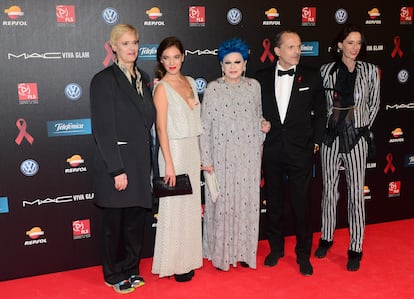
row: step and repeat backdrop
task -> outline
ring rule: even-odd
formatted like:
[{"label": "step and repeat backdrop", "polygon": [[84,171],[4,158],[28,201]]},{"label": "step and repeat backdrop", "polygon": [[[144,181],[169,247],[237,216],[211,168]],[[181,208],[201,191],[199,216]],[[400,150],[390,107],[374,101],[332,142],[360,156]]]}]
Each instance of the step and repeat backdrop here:
[{"label": "step and repeat backdrop", "polygon": [[[374,126],[377,148],[377,158],[368,164],[365,191],[368,223],[373,223],[414,217],[414,149],[412,120],[414,116],[414,44],[413,1],[384,0],[360,2],[340,1],[267,1],[166,0],[152,1],[135,0],[113,1],[101,0],[79,1],[21,1],[1,1],[0,48],[0,136],[1,140],[0,161],[0,225],[4,232],[0,257],[0,280],[4,280],[95,265],[99,265],[100,210],[93,204],[92,173],[93,139],[89,108],[89,83],[94,74],[112,63],[112,54],[108,42],[111,29],[116,23],[131,23],[140,32],[139,66],[153,77],[156,64],[156,51],[159,43],[165,36],[176,35],[183,41],[186,55],[183,72],[195,78],[201,99],[206,83],[221,75],[216,49],[222,40],[237,37],[244,39],[252,49],[247,66],[247,75],[251,76],[259,69],[275,63],[272,41],[276,33],[284,29],[296,30],[302,36],[302,62],[317,67],[330,61],[328,50],[330,43],[343,24],[349,22],[361,25],[368,39],[368,54],[366,60],[380,66],[382,87],[381,108]],[[314,231],[319,229],[321,190],[319,158],[315,157],[314,178],[311,191]],[[151,256],[156,225],[156,204],[153,213],[148,213],[146,245],[143,256]],[[338,227],[347,226],[345,184],[342,179]],[[267,208],[262,198],[262,214]],[[262,216],[261,226],[266,225]]]}]

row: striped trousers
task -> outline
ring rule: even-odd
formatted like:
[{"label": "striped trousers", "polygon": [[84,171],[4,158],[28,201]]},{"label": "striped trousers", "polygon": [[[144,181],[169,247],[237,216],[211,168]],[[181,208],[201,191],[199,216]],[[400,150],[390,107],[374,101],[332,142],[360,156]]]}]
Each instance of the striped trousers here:
[{"label": "striped trousers", "polygon": [[337,137],[330,148],[322,143],[321,150],[321,159],[323,182],[323,190],[321,207],[322,213],[321,239],[328,241],[332,241],[336,224],[336,209],[339,196],[338,186],[340,175],[340,166],[342,165],[345,169],[348,202],[347,206],[350,235],[350,241],[349,250],[357,252],[362,252],[362,246],[364,234],[365,222],[365,205],[363,192],[364,186],[368,144],[362,136],[355,146],[349,153],[339,153],[339,137]]}]

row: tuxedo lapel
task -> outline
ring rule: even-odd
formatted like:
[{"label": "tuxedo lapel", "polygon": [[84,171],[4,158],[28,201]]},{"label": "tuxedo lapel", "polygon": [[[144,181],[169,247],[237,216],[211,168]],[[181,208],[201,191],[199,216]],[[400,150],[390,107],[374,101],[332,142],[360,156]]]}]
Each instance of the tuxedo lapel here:
[{"label": "tuxedo lapel", "polygon": [[293,81],[291,93],[287,109],[286,118],[288,118],[290,114],[294,112],[295,111],[291,111],[295,101],[299,100],[298,93],[297,79],[300,75],[301,76],[298,69],[295,73]]},{"label": "tuxedo lapel", "polygon": [[270,69],[272,75],[268,76],[270,79],[269,86],[270,92],[272,95],[271,99],[273,99],[272,104],[273,108],[274,106],[276,116],[280,123],[281,123],[279,110],[277,104],[277,98],[275,90],[276,76],[276,67]]}]

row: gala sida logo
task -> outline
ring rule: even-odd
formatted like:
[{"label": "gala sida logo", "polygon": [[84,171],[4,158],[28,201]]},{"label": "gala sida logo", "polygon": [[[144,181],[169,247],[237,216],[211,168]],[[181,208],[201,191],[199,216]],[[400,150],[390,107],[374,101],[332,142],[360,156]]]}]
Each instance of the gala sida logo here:
[{"label": "gala sida logo", "polygon": [[413,7],[401,7],[400,14],[400,24],[403,25],[411,25],[413,21]]},{"label": "gala sida logo", "polygon": [[316,26],[316,7],[303,7],[302,10],[302,26]]},{"label": "gala sida logo", "polygon": [[203,6],[190,6],[189,9],[189,26],[194,27],[204,27],[205,25],[205,7]]},{"label": "gala sida logo", "polygon": [[85,219],[81,220],[77,220],[72,222],[73,238],[74,240],[79,239],[87,238],[91,237],[90,223],[90,219]]},{"label": "gala sida logo", "polygon": [[56,7],[56,11],[57,23],[75,23],[76,21],[75,10],[75,6],[71,5],[57,5]]},{"label": "gala sida logo", "polygon": [[22,104],[37,104],[39,99],[38,94],[37,83],[18,83],[17,90],[18,88],[18,93],[19,103]]},{"label": "gala sida logo", "polygon": [[401,188],[401,181],[391,181],[393,182],[389,182],[388,191],[388,197],[390,198],[394,197],[398,197],[400,196]]}]

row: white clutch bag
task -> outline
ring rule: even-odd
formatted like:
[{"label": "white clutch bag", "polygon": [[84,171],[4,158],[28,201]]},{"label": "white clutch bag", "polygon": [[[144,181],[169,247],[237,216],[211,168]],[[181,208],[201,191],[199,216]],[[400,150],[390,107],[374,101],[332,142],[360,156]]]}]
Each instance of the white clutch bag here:
[{"label": "white clutch bag", "polygon": [[214,172],[211,174],[206,171],[203,171],[204,178],[207,186],[210,192],[212,201],[215,202],[216,202],[220,192],[218,182],[216,176]]}]

